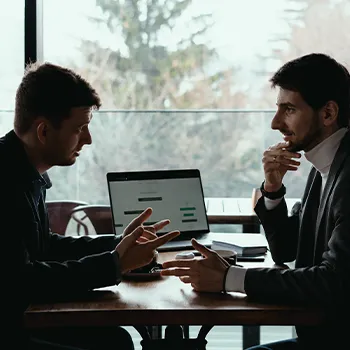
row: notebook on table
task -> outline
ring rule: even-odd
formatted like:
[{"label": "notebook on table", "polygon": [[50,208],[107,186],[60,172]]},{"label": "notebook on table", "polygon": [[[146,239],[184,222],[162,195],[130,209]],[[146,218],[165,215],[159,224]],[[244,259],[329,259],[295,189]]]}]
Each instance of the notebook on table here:
[{"label": "notebook on table", "polygon": [[181,234],[171,241],[158,248],[158,251],[166,251],[186,249],[192,249],[191,239],[195,238],[209,248],[212,241],[210,233],[200,172],[198,169],[182,169],[178,170],[158,170],[123,172],[107,172],[107,178],[109,197],[112,214],[114,231],[117,234],[122,234],[126,226],[147,207],[152,207],[153,211],[150,221],[144,225],[151,225],[160,220],[167,219],[171,221],[163,230],[157,233],[159,236],[173,230],[180,230]]},{"label": "notebook on table", "polygon": [[262,255],[266,254],[268,250],[268,243],[265,236],[263,234],[255,233],[238,233],[230,235],[216,237],[212,240],[212,244],[211,248],[215,250],[224,249],[235,251],[239,257],[250,257]]}]

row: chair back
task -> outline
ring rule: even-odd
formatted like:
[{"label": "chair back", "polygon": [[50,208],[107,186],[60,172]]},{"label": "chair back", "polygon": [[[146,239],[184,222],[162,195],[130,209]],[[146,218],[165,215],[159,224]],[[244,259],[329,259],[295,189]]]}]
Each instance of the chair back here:
[{"label": "chair back", "polygon": [[72,219],[77,223],[77,234],[80,235],[83,229],[84,235],[99,234],[114,234],[113,225],[112,214],[111,209],[109,205],[100,205],[90,204],[76,207],[71,214]]},{"label": "chair back", "polygon": [[68,200],[54,200],[50,201],[46,201],[46,205],[48,213],[49,218],[49,222],[50,228],[52,232],[57,233],[61,235],[65,235],[67,230],[68,225],[71,219],[71,215],[72,211],[75,207],[83,205],[87,205],[87,202],[82,201]]}]

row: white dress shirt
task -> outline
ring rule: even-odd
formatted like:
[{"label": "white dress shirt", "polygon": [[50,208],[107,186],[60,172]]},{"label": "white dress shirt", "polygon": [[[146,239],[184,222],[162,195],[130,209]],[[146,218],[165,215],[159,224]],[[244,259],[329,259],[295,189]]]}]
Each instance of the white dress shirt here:
[{"label": "white dress shirt", "polygon": [[[346,128],[341,128],[308,152],[305,153],[305,158],[320,172],[322,179],[321,195],[327,180],[330,168],[341,141],[348,129]],[[235,266],[231,266],[228,271],[225,283],[225,290],[228,291],[245,293],[244,282],[247,269]],[[272,210],[279,204],[282,198],[272,200],[265,197],[264,199],[265,205],[267,210]]]}]

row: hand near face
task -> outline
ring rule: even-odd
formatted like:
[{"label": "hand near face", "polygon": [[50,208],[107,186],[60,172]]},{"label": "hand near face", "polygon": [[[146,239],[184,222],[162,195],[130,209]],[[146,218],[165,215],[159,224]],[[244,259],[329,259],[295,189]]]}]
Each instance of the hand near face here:
[{"label": "hand near face", "polygon": [[131,222],[126,228],[122,239],[115,249],[118,254],[122,273],[125,273],[129,271],[149,264],[152,260],[155,254],[155,250],[162,245],[179,235],[180,231],[172,231],[160,237],[155,236],[155,232],[168,224],[169,220],[161,221],[152,226],[144,227],[143,224],[152,214],[152,209],[148,208]]},{"label": "hand near face", "polygon": [[265,176],[265,183],[264,187],[266,191],[271,192],[275,192],[279,190],[282,185],[283,178],[287,171],[296,171],[301,162],[294,160],[294,158],[300,158],[302,154],[298,153],[287,151],[288,142],[282,142],[270,147],[264,152],[262,160]]},{"label": "hand near face", "polygon": [[164,270],[160,271],[162,276],[177,276],[185,283],[190,283],[194,290],[206,292],[222,292],[223,287],[225,272],[230,266],[228,262],[227,262],[214,251],[200,244],[194,239],[192,239],[192,246],[201,253],[205,257],[186,260],[175,260],[164,262],[163,265]]}]

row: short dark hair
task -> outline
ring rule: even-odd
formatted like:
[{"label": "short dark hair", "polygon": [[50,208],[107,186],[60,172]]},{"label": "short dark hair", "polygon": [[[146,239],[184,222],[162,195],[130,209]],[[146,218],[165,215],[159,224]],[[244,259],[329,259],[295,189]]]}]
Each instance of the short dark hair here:
[{"label": "short dark hair", "polygon": [[19,134],[23,134],[29,130],[36,118],[41,116],[46,118],[52,123],[54,127],[59,128],[63,120],[69,118],[71,109],[75,107],[91,107],[98,110],[102,104],[97,93],[86,80],[78,74],[67,68],[49,63],[32,63],[26,66],[25,73],[19,86],[16,93],[15,108],[15,116],[14,125],[15,129]]},{"label": "short dark hair", "polygon": [[305,55],[284,64],[273,76],[270,80],[272,87],[278,86],[284,89],[299,92],[305,102],[315,110],[319,110],[329,101],[333,101],[338,104],[339,112],[337,121],[339,127],[346,127],[349,125],[350,113],[350,76],[348,70],[341,64],[326,54],[318,53],[314,53]]}]

